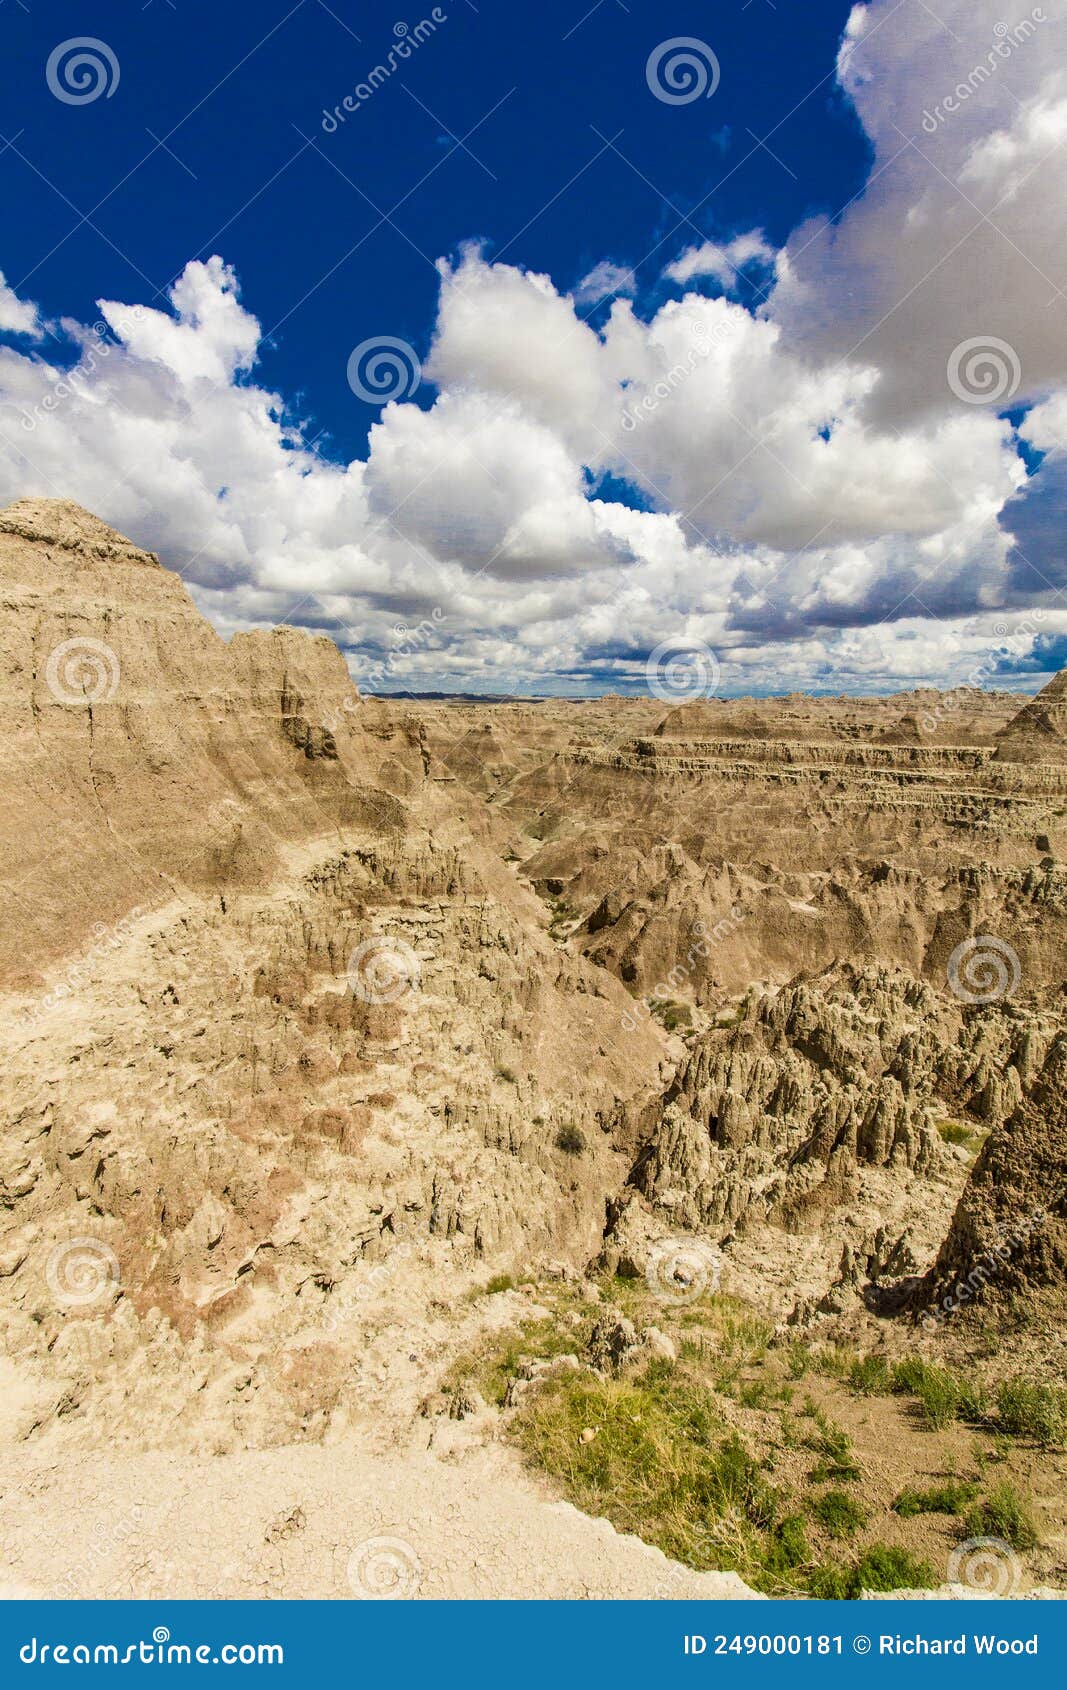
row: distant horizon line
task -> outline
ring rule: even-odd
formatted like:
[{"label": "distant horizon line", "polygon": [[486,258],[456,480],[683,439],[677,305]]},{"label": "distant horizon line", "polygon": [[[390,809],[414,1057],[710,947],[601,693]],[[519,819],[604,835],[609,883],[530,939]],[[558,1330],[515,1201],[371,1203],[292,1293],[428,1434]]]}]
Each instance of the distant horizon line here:
[{"label": "distant horizon line", "polygon": [[965,692],[987,697],[1034,697],[1061,671],[1049,670],[1034,684],[1022,686],[974,687],[964,682],[951,685],[924,683],[901,687],[893,691],[814,690],[801,686],[778,692],[750,692],[731,694],[700,694],[693,697],[663,698],[649,691],[623,691],[610,687],[602,692],[480,692],[461,689],[400,689],[385,691],[359,688],[358,679],[352,677],[363,698],[435,701],[454,699],[488,703],[569,701],[576,702],[594,702],[610,698],[624,701],[656,702],[667,708],[691,704],[734,704],[745,701],[768,702],[794,697],[822,700],[849,699],[888,701],[922,693],[935,693],[942,696]]}]

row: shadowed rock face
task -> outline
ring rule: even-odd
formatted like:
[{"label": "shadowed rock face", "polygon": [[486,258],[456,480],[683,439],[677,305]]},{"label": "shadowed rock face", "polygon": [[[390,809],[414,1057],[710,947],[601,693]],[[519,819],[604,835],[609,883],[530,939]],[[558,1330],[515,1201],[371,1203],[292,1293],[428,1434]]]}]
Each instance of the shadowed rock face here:
[{"label": "shadowed rock face", "polygon": [[969,1178],[934,1266],[918,1292],[919,1306],[958,1308],[970,1302],[1008,1309],[1014,1297],[1060,1293],[1067,1278],[1067,1035],[1060,1031],[1040,1061],[1035,1079],[1016,1109],[991,1132]]},{"label": "shadowed rock face", "polygon": [[1007,723],[997,736],[998,755],[1008,761],[1032,763],[1067,763],[1067,672],[1062,672],[1055,677]]}]

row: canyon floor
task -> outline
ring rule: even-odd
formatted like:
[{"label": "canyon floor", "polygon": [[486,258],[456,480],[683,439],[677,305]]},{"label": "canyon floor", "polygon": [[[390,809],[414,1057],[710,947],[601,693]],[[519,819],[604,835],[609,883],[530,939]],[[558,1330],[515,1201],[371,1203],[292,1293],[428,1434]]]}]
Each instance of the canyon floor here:
[{"label": "canyon floor", "polygon": [[0,1540],[7,1593],[55,1596],[854,1596],[904,1587],[963,1596],[1050,1594],[1067,1583],[1063,1313],[1067,1242],[1067,671],[1035,698],[966,689],[880,698],[604,699],[461,703],[360,697],[334,644],[289,627],[220,637],[198,613],[179,575],[75,505],[27,498],[0,512],[5,924],[0,939],[0,1333]]}]

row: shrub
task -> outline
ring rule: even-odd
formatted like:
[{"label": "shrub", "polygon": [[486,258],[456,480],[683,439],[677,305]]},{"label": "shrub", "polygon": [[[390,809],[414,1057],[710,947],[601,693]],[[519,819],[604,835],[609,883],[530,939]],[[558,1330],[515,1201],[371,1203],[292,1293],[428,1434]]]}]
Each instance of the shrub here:
[{"label": "shrub", "polygon": [[510,1274],[505,1273],[492,1276],[483,1288],[483,1295],[493,1295],[508,1291],[514,1288],[516,1282]]},{"label": "shrub", "polygon": [[805,1446],[819,1453],[822,1458],[809,1474],[809,1481],[813,1483],[838,1482],[858,1482],[862,1476],[855,1461],[851,1437],[812,1404],[812,1414],[817,1430],[804,1438]]},{"label": "shrub", "polygon": [[996,1486],[983,1501],[969,1511],[962,1522],[961,1537],[990,1537],[1002,1539],[1020,1552],[1034,1548],[1038,1541],[1038,1534],[1028,1504],[1009,1482],[1005,1481]]},{"label": "shrub", "polygon": [[841,1489],[829,1489],[810,1503],[810,1511],[819,1524],[834,1538],[848,1538],[867,1520],[867,1511],[851,1496]]},{"label": "shrub", "polygon": [[1046,1447],[1063,1448],[1067,1443],[1067,1390],[1047,1386],[1018,1376],[1002,1384],[997,1393],[997,1419],[1002,1430],[1014,1436],[1029,1437]]},{"label": "shrub", "polygon": [[808,1473],[808,1481],[813,1484],[836,1483],[860,1483],[862,1476],[860,1468],[852,1462],[838,1462],[822,1460]]},{"label": "shrub", "polygon": [[798,1515],[789,1515],[773,1526],[768,1535],[762,1558],[764,1572],[775,1582],[808,1563],[811,1554],[803,1519]]},{"label": "shrub", "polygon": [[908,1588],[934,1588],[940,1580],[929,1562],[914,1557],[903,1549],[876,1544],[866,1550],[855,1568],[856,1594],[865,1589],[882,1592]]},{"label": "shrub", "polygon": [[956,1419],[982,1420],[987,1412],[986,1398],[981,1388],[963,1376],[953,1374],[950,1370],[927,1362],[919,1357],[910,1357],[899,1363],[892,1370],[893,1390],[915,1396],[920,1403],[924,1419],[933,1428],[942,1429]]},{"label": "shrub", "polygon": [[935,1587],[939,1580],[929,1562],[914,1558],[905,1550],[875,1544],[867,1549],[857,1561],[849,1566],[822,1565],[813,1570],[808,1579],[808,1589],[814,1598],[826,1600],[857,1599],[864,1589],[884,1593],[899,1589]]},{"label": "shrub", "polygon": [[652,1013],[657,1016],[666,1031],[673,1032],[682,1027],[689,1027],[693,1024],[691,1007],[683,1003],[664,1000],[652,1000],[651,1005]]},{"label": "shrub", "polygon": [[865,1395],[889,1395],[893,1387],[890,1368],[885,1358],[878,1356],[870,1356],[854,1362],[849,1374],[849,1384],[855,1392]]},{"label": "shrub", "polygon": [[978,1487],[976,1483],[954,1480],[949,1480],[942,1484],[924,1489],[912,1488],[904,1489],[893,1504],[894,1511],[903,1518],[911,1518],[923,1513],[943,1513],[951,1515],[959,1515],[974,1501],[978,1493]]},{"label": "shrub", "polygon": [[847,1463],[852,1460],[853,1450],[852,1441],[848,1434],[831,1420],[820,1409],[814,1408],[813,1417],[817,1430],[806,1438],[807,1446],[837,1463]]},{"label": "shrub", "polygon": [[557,1148],[570,1155],[580,1155],[586,1149],[586,1138],[581,1129],[573,1123],[565,1123],[558,1131],[555,1141]]}]

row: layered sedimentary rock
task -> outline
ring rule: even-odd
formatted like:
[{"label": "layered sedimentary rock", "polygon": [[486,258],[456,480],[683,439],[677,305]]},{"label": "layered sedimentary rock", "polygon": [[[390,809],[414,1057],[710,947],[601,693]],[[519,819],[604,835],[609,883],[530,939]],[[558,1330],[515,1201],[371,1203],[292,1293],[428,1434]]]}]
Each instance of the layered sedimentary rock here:
[{"label": "layered sedimentary rock", "polygon": [[[784,1301],[787,1275],[775,1279],[773,1235],[806,1239],[799,1313],[837,1306],[842,1284],[859,1294],[866,1278],[916,1282],[915,1308],[936,1282],[928,1273],[952,1225],[954,1264],[975,1242],[962,1220],[982,1198],[984,1162],[967,1183],[984,1134],[996,1169],[1016,1110],[1040,1133],[1037,1076],[1061,1029],[1067,936],[1067,776],[1061,762],[1017,738],[1012,722],[1055,711],[1062,677],[1021,712],[1009,694],[926,692],[882,700],[698,700],[671,708],[646,700],[500,708],[494,730],[518,772],[490,797],[493,810],[511,824],[522,873],[547,901],[558,938],[625,982],[633,1000],[625,1028],[659,1022],[674,1038],[678,1075],[646,1119],[629,1186],[613,1201],[604,1259],[641,1268],[650,1241],[672,1221],[725,1245],[728,1259],[746,1258],[745,1289],[773,1283]],[[1032,1164],[1062,1194],[1062,1152]],[[1020,1190],[1004,1210],[1019,1219],[1028,1200]],[[796,1244],[787,1271],[800,1274]]]},{"label": "layered sedimentary rock", "polygon": [[[365,727],[356,694],[338,649],[328,640],[285,629],[239,635],[227,645],[198,613],[181,579],[98,520],[60,500],[22,500],[0,513],[0,643],[7,770],[0,840],[6,861],[20,864],[7,886],[20,920],[5,925],[0,947],[0,980],[33,980],[28,965],[61,956],[136,905],[150,907],[175,887],[256,884],[278,865],[278,845],[364,820],[397,825],[395,799],[378,782],[387,747]],[[402,726],[390,736],[393,755],[404,767],[422,768]]]},{"label": "layered sedimentary rock", "polygon": [[157,561],[72,506],[25,501],[2,516],[9,741],[5,814],[8,905],[25,911],[20,929],[8,923],[2,1034],[5,1158],[0,1184],[0,1321],[17,1376],[9,1395],[20,1436],[40,1426],[134,1438],[142,1428],[203,1442],[319,1434],[337,1417],[371,1410],[367,1333],[391,1298],[460,1300],[472,1264],[502,1256],[587,1255],[599,1246],[605,1193],[624,1177],[627,1121],[661,1086],[662,1042],[654,1028],[622,1040],[625,988],[547,935],[541,903],[485,841],[481,811],[453,804],[416,724],[358,699],[336,647],[288,629],[219,639]]},{"label": "layered sedimentary rock", "polygon": [[726,1282],[796,1325],[859,1306],[871,1287],[898,1290],[903,1319],[937,1301],[971,1258],[1039,1203],[1052,1219],[1028,1236],[998,1294],[1021,1296],[1063,1278],[1063,950],[1067,935],[1067,772],[1055,758],[1009,760],[1011,698],[705,702],[673,711],[654,699],[417,708],[359,698],[332,643],[284,628],[221,639],[198,614],[179,577],[86,513],[56,501],[22,501],[0,515],[5,722],[3,838],[9,912],[0,959],[5,1157],[0,1186],[0,1291],[10,1435],[173,1439],[222,1446],[331,1435],[419,1402],[427,1368],[466,1332],[474,1270],[601,1265],[638,1273],[675,1234],[721,1254]]}]

